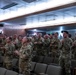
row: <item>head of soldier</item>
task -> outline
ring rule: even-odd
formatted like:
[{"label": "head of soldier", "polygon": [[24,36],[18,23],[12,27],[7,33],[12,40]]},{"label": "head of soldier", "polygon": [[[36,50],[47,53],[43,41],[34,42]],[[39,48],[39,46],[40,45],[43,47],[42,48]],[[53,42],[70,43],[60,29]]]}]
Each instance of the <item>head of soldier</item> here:
[{"label": "head of soldier", "polygon": [[55,32],[54,35],[55,38],[58,38],[58,32]]},{"label": "head of soldier", "polygon": [[14,34],[13,37],[13,39],[16,39],[18,35],[16,34]]},{"label": "head of soldier", "polygon": [[48,39],[49,37],[49,35],[47,33],[45,36],[44,34],[44,39]]},{"label": "head of soldier", "polygon": [[38,38],[41,38],[42,37],[42,33],[38,33]]},{"label": "head of soldier", "polygon": [[11,37],[7,37],[6,39],[6,43],[11,43],[12,39]]},{"label": "head of soldier", "polygon": [[67,38],[69,33],[67,32],[69,31],[62,31],[63,34],[63,38]]},{"label": "head of soldier", "polygon": [[20,34],[18,37],[19,42],[20,41],[22,41],[22,36]]},{"label": "head of soldier", "polygon": [[27,41],[29,41],[27,37],[23,37],[22,42],[22,44],[27,43],[29,42]]}]

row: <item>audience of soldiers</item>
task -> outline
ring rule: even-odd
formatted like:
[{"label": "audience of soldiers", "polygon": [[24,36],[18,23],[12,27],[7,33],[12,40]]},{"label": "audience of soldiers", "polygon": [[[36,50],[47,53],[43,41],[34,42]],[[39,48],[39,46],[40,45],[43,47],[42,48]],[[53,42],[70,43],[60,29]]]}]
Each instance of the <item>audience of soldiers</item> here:
[{"label": "audience of soldiers", "polygon": [[3,66],[8,69],[11,69],[12,65],[12,59],[14,58],[18,58],[19,60],[19,72],[24,74],[25,75],[30,75],[31,59],[34,58],[32,57],[36,55],[41,56],[48,56],[53,58],[53,63],[57,57],[58,59],[58,63],[56,64],[59,64],[65,71],[65,75],[70,75],[71,73],[70,74],[70,69],[71,59],[75,59],[76,61],[76,41],[75,37],[73,40],[70,36],[68,32],[69,31],[62,31],[63,35],[62,39],[59,39],[58,36],[59,35],[58,32],[56,32],[52,34],[48,35],[49,34],[45,34],[44,36],[40,33],[39,33],[36,35],[29,37],[26,36],[24,37],[20,35],[14,34],[16,35],[10,36],[8,37],[4,35],[1,37],[0,38],[0,55],[4,56],[4,59]]}]

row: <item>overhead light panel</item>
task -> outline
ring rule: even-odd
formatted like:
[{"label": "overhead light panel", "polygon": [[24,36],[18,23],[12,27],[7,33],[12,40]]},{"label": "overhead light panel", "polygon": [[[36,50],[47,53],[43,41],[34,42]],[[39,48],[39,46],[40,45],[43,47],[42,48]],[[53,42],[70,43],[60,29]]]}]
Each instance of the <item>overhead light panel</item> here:
[{"label": "overhead light panel", "polygon": [[37,0],[22,0],[29,3],[36,1]]},{"label": "overhead light panel", "polygon": [[[3,20],[12,19],[12,18],[19,17],[19,16],[29,15],[29,14],[36,13],[36,12],[39,12],[44,10],[47,10],[47,9],[52,9],[57,7],[60,7],[64,5],[73,4],[74,3],[75,4],[76,3],[76,0],[66,0],[66,1],[61,1],[61,0],[53,0],[53,1],[50,1],[50,0],[47,3],[45,2],[45,3],[38,4],[34,6],[27,7],[25,8],[25,7],[20,7],[17,11],[13,11],[13,10],[7,13],[3,14],[0,15],[0,22],[3,21]],[[29,1],[29,0],[26,0],[26,1]],[[10,5],[11,7],[12,5]],[[11,12],[11,13],[10,12]],[[10,14],[9,14],[10,13]]]},{"label": "overhead light panel", "polygon": [[4,10],[12,7],[17,5],[19,4],[12,2],[14,3],[11,3],[1,8],[2,9]]}]

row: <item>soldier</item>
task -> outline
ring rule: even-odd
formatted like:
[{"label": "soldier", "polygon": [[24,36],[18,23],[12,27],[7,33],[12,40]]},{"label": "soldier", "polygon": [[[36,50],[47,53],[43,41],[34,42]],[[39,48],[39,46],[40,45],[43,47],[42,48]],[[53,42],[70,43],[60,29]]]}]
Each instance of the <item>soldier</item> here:
[{"label": "soldier", "polygon": [[18,35],[16,34],[15,33],[12,37],[13,41],[12,41],[15,46],[16,50],[17,49],[18,39]]},{"label": "soldier", "polygon": [[[53,56],[53,62],[57,62],[55,61],[57,57],[58,59],[59,57],[59,53],[60,41],[58,38],[58,32],[55,32],[53,36],[53,38],[50,43],[51,53],[52,58]],[[58,60],[57,61],[58,63]]]},{"label": "soldier", "polygon": [[0,37],[0,56],[1,56],[5,53],[4,52],[1,48],[2,47],[3,47],[2,41],[2,37]]},{"label": "soldier", "polygon": [[72,58],[76,60],[76,40],[75,40],[72,45]]},{"label": "soldier", "polygon": [[0,37],[0,43],[1,41],[0,46],[0,54],[4,56],[4,49],[2,49],[2,46],[3,48],[6,43],[6,37],[3,33],[2,37]]},{"label": "soldier", "polygon": [[42,37],[42,33],[39,33],[37,37],[37,39],[35,43],[37,47],[37,49],[36,54],[41,56],[44,55],[43,50],[43,45],[44,39]]},{"label": "soldier", "polygon": [[33,42],[32,37],[28,37],[29,41],[29,43],[33,48]]},{"label": "soldier", "polygon": [[31,63],[31,56],[32,48],[28,41],[29,41],[27,37],[24,37],[22,40],[22,46],[19,52],[17,51],[14,52],[19,55],[19,72],[23,74],[24,75],[30,75],[30,71]]},{"label": "soldier", "polygon": [[[14,43],[16,50],[18,50],[19,51],[22,45],[22,38],[23,38],[20,34],[17,39],[18,39],[18,42],[14,42]],[[14,58],[19,58],[19,56],[14,53],[14,57],[13,55]]]},{"label": "soldier", "polygon": [[16,49],[19,50],[20,50],[20,49],[22,45],[22,36],[20,34],[18,37],[18,42],[14,45],[16,45]]},{"label": "soldier", "polygon": [[52,41],[53,37],[54,34],[50,34],[49,39],[50,37],[50,43]]},{"label": "soldier", "polygon": [[6,43],[6,35],[3,35],[2,38],[2,45],[5,45]]},{"label": "soldier", "polygon": [[47,33],[45,36],[44,34],[44,39],[43,48],[43,52],[46,57],[48,54],[50,41],[49,36]]},{"label": "soldier", "polygon": [[[51,46],[49,44],[48,56],[52,55],[51,54]],[[53,38],[53,34],[51,34],[49,35],[50,43],[51,43]]]},{"label": "soldier", "polygon": [[12,44],[12,39],[9,37],[7,37],[6,40],[6,45],[4,47],[5,51],[4,56],[4,61],[3,65],[8,69],[11,69],[12,67],[12,65],[13,53],[15,49],[15,47],[13,43]]},{"label": "soldier", "polygon": [[37,52],[37,39],[38,39],[37,35],[35,35],[32,37],[33,49],[33,56],[35,56]]},{"label": "soldier", "polygon": [[68,37],[68,34],[70,34],[66,31],[62,31],[63,35],[63,39],[61,41],[61,46],[60,50],[61,48],[59,61],[61,66],[65,71],[65,75],[70,75],[71,74],[70,70],[71,58],[71,49],[72,43],[72,39]]}]

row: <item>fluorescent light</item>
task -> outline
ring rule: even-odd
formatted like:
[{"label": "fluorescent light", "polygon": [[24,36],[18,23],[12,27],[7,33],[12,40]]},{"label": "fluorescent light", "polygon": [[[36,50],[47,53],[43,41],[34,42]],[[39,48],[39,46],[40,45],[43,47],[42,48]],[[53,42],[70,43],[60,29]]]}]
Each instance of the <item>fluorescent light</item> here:
[{"label": "fluorescent light", "polygon": [[35,31],[37,31],[37,29],[32,30]]},{"label": "fluorescent light", "polygon": [[[9,11],[8,13],[2,14],[0,15],[0,21],[6,20],[6,19],[14,18],[14,17],[23,16],[23,15],[27,15],[27,14],[34,13],[34,12],[41,11],[41,10],[45,10],[50,8],[50,9],[55,7],[58,7],[63,5],[70,4],[70,3],[75,3],[76,2],[76,0],[66,0],[65,2],[64,0],[52,0],[53,1],[49,0],[48,2],[42,3],[37,5],[30,6],[29,8],[28,7],[22,7],[18,9],[18,11],[16,10],[16,11],[13,11],[13,10]],[[11,12],[11,13],[10,13]],[[10,14],[9,13],[10,13]]]}]

